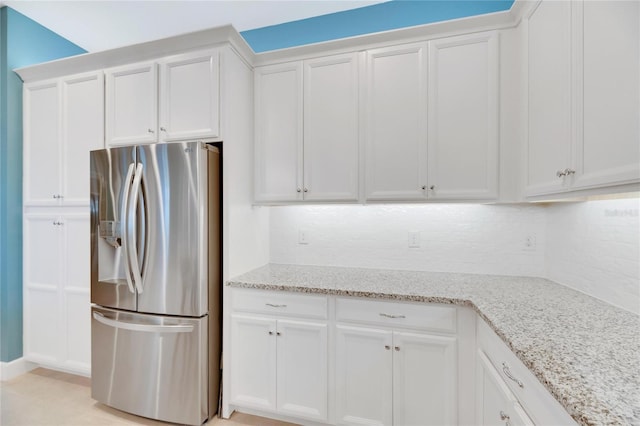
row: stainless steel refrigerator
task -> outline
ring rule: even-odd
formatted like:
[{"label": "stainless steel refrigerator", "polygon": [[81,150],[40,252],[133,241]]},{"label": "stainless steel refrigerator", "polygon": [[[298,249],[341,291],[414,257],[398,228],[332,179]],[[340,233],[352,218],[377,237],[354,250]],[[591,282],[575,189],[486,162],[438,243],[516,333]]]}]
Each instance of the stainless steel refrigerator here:
[{"label": "stainless steel refrigerator", "polygon": [[91,210],[92,397],[109,406],[145,417],[182,424],[199,425],[216,414],[220,379],[221,327],[221,165],[219,147],[198,142],[187,142],[115,148],[91,152],[90,192]]}]

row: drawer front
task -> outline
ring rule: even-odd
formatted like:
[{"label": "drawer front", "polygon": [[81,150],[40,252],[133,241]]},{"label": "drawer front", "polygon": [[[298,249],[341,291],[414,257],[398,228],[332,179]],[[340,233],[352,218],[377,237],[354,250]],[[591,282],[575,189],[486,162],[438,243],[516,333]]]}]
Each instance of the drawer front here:
[{"label": "drawer front", "polygon": [[517,357],[483,320],[478,320],[477,335],[478,344],[485,353],[504,381],[533,420],[537,424],[576,425],[574,421],[560,404],[547,390],[534,375]]},{"label": "drawer front", "polygon": [[404,303],[346,298],[336,298],[336,321],[385,325],[391,327],[411,328],[441,332],[454,333],[456,329],[456,308],[451,306]]},{"label": "drawer front", "polygon": [[323,319],[327,319],[327,297],[325,296],[298,294],[275,291],[270,291],[239,289],[234,289],[233,294],[233,311],[280,315],[297,317]]}]

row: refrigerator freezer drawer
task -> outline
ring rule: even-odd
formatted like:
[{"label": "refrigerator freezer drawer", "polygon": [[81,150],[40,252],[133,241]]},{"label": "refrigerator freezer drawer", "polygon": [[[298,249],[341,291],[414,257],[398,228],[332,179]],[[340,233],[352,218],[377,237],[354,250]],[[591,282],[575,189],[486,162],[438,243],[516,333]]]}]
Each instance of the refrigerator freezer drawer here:
[{"label": "refrigerator freezer drawer", "polygon": [[134,414],[163,421],[200,426],[208,417],[207,396],[207,316],[199,318],[167,317],[118,311],[99,307],[92,307],[92,397],[109,406]]}]

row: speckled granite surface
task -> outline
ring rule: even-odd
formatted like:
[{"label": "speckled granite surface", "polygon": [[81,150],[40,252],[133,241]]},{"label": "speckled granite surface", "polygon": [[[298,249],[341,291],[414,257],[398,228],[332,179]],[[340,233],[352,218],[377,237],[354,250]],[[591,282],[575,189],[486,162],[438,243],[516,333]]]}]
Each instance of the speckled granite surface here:
[{"label": "speckled granite surface", "polygon": [[239,287],[428,302],[470,306],[483,318],[579,424],[590,425],[630,424],[640,426],[640,317],[548,280],[538,278],[383,270],[352,268],[270,264],[230,280],[227,284],[233,287]]}]

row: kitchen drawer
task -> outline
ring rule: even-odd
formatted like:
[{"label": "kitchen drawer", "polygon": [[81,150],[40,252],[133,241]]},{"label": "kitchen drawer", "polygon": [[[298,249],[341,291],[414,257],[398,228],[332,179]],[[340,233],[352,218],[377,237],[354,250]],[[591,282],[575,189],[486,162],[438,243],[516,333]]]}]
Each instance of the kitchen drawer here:
[{"label": "kitchen drawer", "polygon": [[574,425],[576,424],[566,411],[533,374],[517,357],[483,320],[478,320],[477,325],[477,341],[479,346],[489,359],[504,381],[533,420],[535,424]]},{"label": "kitchen drawer", "polygon": [[386,325],[384,326],[410,328],[451,333],[456,332],[456,308],[452,306],[407,303],[373,300],[366,300],[351,298],[336,298],[336,321]]},{"label": "kitchen drawer", "polygon": [[312,295],[288,293],[277,291],[270,291],[239,289],[234,289],[233,294],[233,310],[240,312],[248,312],[266,314],[272,314],[280,316],[288,316],[308,318],[327,319],[327,296]]}]

